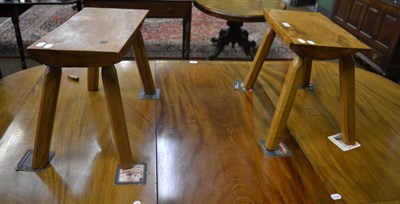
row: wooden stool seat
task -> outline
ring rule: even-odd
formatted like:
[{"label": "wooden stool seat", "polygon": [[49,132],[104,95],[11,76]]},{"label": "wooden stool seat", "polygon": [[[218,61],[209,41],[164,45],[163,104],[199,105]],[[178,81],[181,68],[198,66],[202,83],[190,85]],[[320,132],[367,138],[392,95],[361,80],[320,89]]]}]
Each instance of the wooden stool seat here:
[{"label": "wooden stool seat", "polygon": [[280,38],[298,55],[302,57],[309,57],[313,59],[323,60],[336,59],[356,53],[356,52],[370,49],[369,47],[362,43],[356,38],[321,14],[316,12],[282,11],[284,10],[267,10],[263,13],[266,19],[273,31],[277,33]]},{"label": "wooden stool seat", "polygon": [[354,61],[352,55],[359,51],[371,50],[369,47],[319,13],[266,9],[264,9],[264,17],[270,26],[258,50],[255,58],[243,84],[243,89],[252,89],[276,34],[283,40],[288,47],[297,54],[288,71],[282,91],[278,101],[271,125],[264,146],[270,150],[278,150],[280,139],[283,132],[299,86],[305,88],[310,86],[310,81],[312,62],[313,59],[324,60],[339,59],[340,81],[340,99],[342,119],[341,122],[341,139],[345,144],[350,145],[355,144],[355,90]]},{"label": "wooden stool seat", "polygon": [[[106,65],[112,65],[121,61],[130,47],[132,47],[134,38],[140,34],[140,29],[142,22],[140,19],[144,19],[148,12],[147,10],[110,9],[90,8],[85,8],[59,27],[47,35],[43,37],[37,42],[28,47],[28,51],[29,55],[38,61],[50,66],[61,67],[98,67]],[[45,42],[44,46],[37,46],[41,42]]]},{"label": "wooden stool seat", "polygon": [[48,66],[45,73],[34,149],[32,164],[33,169],[43,168],[47,166],[50,147],[51,137],[61,77],[62,67],[89,67],[88,78],[88,90],[96,90],[98,86],[98,67],[102,67],[102,79],[115,143],[121,168],[126,169],[131,168],[133,164],[122,103],[117,74],[114,64],[120,62],[126,54],[129,48],[133,46],[136,61],[146,95],[155,93],[154,85],[140,29],[148,10],[93,8],[85,8],[59,27],[42,38],[27,48],[29,56]]}]

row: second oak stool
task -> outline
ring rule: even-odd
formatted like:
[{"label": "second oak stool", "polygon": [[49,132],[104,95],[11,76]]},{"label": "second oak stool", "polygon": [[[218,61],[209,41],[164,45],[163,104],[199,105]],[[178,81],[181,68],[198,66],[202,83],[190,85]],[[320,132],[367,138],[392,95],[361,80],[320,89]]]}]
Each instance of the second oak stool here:
[{"label": "second oak stool", "polygon": [[121,61],[129,49],[133,46],[134,52],[145,94],[155,94],[155,89],[140,29],[148,11],[144,10],[120,9],[94,8],[85,8],[59,27],[28,47],[28,53],[31,57],[48,66],[45,72],[37,127],[32,162],[32,169],[45,168],[49,162],[49,151],[61,77],[62,67],[89,67],[88,78],[89,91],[97,89],[98,77],[97,67],[102,67],[101,72],[112,130],[121,169],[128,169],[132,167],[133,163],[121,97],[117,74],[114,64]]},{"label": "second oak stool", "polygon": [[297,90],[300,85],[304,88],[309,86],[312,62],[313,59],[322,60],[326,60],[339,59],[340,94],[341,122],[341,139],[345,144],[350,145],[355,144],[355,75],[353,54],[359,51],[371,50],[371,49],[353,36],[335,24],[320,13],[292,11],[272,10],[264,9],[264,16],[270,26],[265,36],[242,86],[243,89],[251,89],[253,86],[259,73],[276,34],[282,39],[287,46],[297,54],[288,71],[276,108],[265,143],[266,150],[277,150],[279,147],[279,143],[295,98]]}]

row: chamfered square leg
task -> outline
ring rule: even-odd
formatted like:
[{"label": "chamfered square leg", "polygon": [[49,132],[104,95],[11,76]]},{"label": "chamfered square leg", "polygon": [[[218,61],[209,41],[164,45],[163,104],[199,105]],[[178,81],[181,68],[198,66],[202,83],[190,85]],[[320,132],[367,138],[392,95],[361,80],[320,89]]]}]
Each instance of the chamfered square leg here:
[{"label": "chamfered square leg", "polygon": [[287,122],[288,117],[290,113],[299,85],[303,76],[304,68],[304,59],[297,56],[293,61],[290,67],[286,76],[284,84],[279,98],[276,107],[266,139],[265,146],[268,150],[278,150],[280,140]]},{"label": "chamfered square leg", "polygon": [[88,90],[91,91],[96,91],[98,90],[99,78],[99,67],[88,67],[87,78],[87,82]]},{"label": "chamfered square leg", "polygon": [[304,58],[304,72],[301,84],[301,87],[304,88],[312,87],[311,83],[310,83],[312,67],[312,59],[308,57]]},{"label": "chamfered square leg", "polygon": [[119,159],[120,165],[122,169],[127,169],[132,168],[133,162],[127,129],[124,113],[120,90],[117,74],[114,64],[110,66],[102,67],[101,73],[102,77],[103,83],[107,104],[111,124],[113,133],[113,137]]},{"label": "chamfered square leg", "polygon": [[344,57],[340,58],[339,63],[340,90],[340,95],[341,117],[341,137],[342,141],[348,145],[354,145],[356,141],[355,140],[355,73],[354,60],[352,54]]},{"label": "chamfered square leg", "polygon": [[50,150],[51,140],[51,136],[53,128],[54,121],[57,102],[62,72],[62,69],[57,67],[47,67],[47,68],[44,74],[44,78],[38,119],[34,148],[32,164],[32,168],[36,169],[45,168],[49,162],[48,159]]},{"label": "chamfered square leg", "polygon": [[135,37],[134,35],[133,49],[135,57],[136,62],[138,67],[138,72],[139,70],[141,80],[143,84],[145,94],[147,95],[151,95],[156,93],[156,91],[148,59],[147,53],[146,53],[144,44],[141,32],[137,32],[139,33]]},{"label": "chamfered square leg", "polygon": [[254,84],[261,69],[275,37],[275,32],[270,28],[269,28],[266,33],[258,49],[255,57],[252,63],[249,71],[245,79],[244,84],[243,83],[244,88],[249,89],[253,88]]}]

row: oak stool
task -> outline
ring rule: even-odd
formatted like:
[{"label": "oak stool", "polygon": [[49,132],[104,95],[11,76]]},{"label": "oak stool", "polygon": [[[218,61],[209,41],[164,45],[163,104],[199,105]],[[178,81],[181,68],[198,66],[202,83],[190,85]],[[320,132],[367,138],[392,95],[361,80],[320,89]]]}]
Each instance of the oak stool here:
[{"label": "oak stool", "polygon": [[244,91],[252,88],[260,71],[276,33],[289,48],[297,54],[288,70],[270,127],[269,131],[264,144],[266,149],[271,150],[277,150],[290,112],[297,92],[298,87],[306,88],[310,87],[310,80],[312,64],[312,60],[326,60],[339,59],[340,96],[341,116],[341,128],[340,139],[347,145],[355,145],[355,75],[353,54],[359,51],[371,50],[366,45],[321,14],[314,12],[286,11],[282,10],[264,9],[264,16],[270,27],[267,31],[253,61],[250,69],[243,83],[239,85]]},{"label": "oak stool", "polygon": [[59,27],[42,38],[27,48],[28,54],[33,58],[47,66],[44,76],[43,86],[32,162],[32,169],[38,169],[45,168],[49,162],[49,151],[57,101],[61,78],[62,68],[67,67],[89,67],[88,78],[88,90],[96,90],[98,85],[98,67],[101,67],[101,73],[113,135],[121,168],[128,169],[132,167],[133,163],[118,80],[115,64],[121,61],[129,49],[133,46],[135,58],[144,88],[145,94],[155,94],[155,88],[140,29],[148,10],[95,8],[85,8]]}]

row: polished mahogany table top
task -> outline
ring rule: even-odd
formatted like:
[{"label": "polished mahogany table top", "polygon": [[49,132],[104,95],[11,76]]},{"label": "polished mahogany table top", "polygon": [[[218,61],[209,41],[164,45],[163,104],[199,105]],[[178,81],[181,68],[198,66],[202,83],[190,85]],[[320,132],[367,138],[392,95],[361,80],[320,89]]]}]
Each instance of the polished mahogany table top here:
[{"label": "polished mahogany table top", "polygon": [[281,0],[256,0],[258,1],[250,0],[217,0],[219,1],[211,0],[195,0],[194,5],[200,10],[212,16],[230,21],[241,22],[260,22],[265,21],[263,14],[263,8],[278,9],[286,9],[286,4]]},{"label": "polished mahogany table top", "polygon": [[[155,81],[161,88],[161,99],[156,101],[137,99],[137,91],[142,88],[136,64],[127,60],[118,64],[117,68],[128,129],[131,139],[132,154],[137,162],[146,162],[148,169],[145,185],[113,185],[117,156],[114,151],[109,121],[106,116],[107,112],[104,91],[92,92],[87,91],[87,69],[64,69],[61,84],[52,144],[56,154],[49,169],[39,173],[16,172],[14,168],[28,148],[33,146],[37,115],[39,103],[44,66],[29,69],[12,74],[0,80],[0,203],[132,203],[138,199],[142,203],[235,203],[240,199],[254,203],[360,203],[375,203],[400,200],[400,182],[400,121],[396,113],[400,113],[400,85],[365,70],[356,69],[358,122],[356,127],[362,147],[354,151],[344,153],[325,137],[326,133],[334,133],[340,130],[338,104],[339,93],[337,61],[316,61],[312,74],[318,87],[316,91],[299,90],[288,124],[291,134],[285,140],[294,154],[288,158],[266,158],[256,141],[264,135],[273,114],[290,61],[271,61],[265,63],[253,93],[240,94],[232,89],[232,81],[243,77],[250,66],[249,62],[198,61],[197,65],[184,61],[150,61]],[[334,193],[339,193],[343,199],[334,202],[329,195]],[[79,76],[79,81],[68,80],[69,75]],[[361,169],[366,173],[354,173]]]}]

